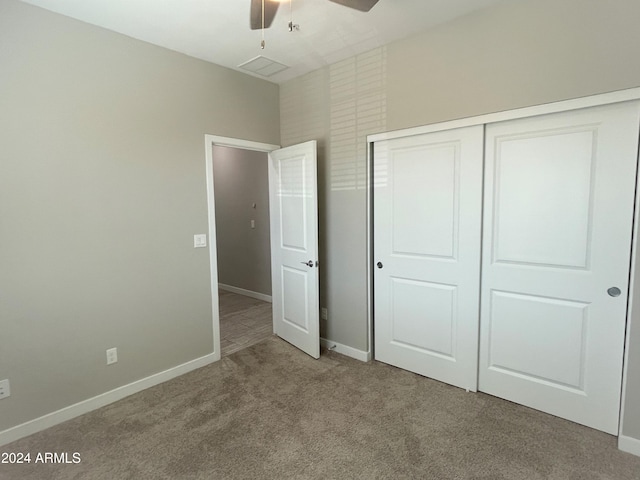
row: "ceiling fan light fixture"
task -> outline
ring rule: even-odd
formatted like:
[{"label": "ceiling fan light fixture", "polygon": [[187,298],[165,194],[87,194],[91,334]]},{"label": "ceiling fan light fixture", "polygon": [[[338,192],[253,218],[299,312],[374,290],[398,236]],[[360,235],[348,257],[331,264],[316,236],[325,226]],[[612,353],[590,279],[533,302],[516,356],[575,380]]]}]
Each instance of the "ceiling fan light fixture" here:
[{"label": "ceiling fan light fixture", "polygon": [[[250,0],[250,26],[252,30],[266,29],[270,27],[280,4],[289,1],[291,7],[291,0]],[[334,3],[363,12],[368,12],[377,4],[379,0],[328,0]]]},{"label": "ceiling fan light fixture", "polygon": [[338,4],[354,9],[364,12],[368,12],[377,4],[378,0],[329,0]]},{"label": "ceiling fan light fixture", "polygon": [[253,30],[260,30],[264,28],[269,28],[271,25],[278,9],[280,2],[270,0],[266,1],[260,0],[251,0],[250,17],[250,28]]}]

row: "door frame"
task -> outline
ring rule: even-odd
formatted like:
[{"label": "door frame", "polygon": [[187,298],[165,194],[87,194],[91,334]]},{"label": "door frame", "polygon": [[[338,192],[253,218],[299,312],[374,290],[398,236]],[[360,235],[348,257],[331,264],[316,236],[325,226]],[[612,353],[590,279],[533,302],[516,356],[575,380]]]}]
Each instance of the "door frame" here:
[{"label": "door frame", "polygon": [[205,164],[208,218],[208,231],[209,247],[212,312],[213,350],[213,361],[217,361],[221,358],[218,283],[217,249],[215,207],[213,160],[213,146],[221,146],[268,153],[281,147],[279,145],[262,143],[242,139],[205,134]]},{"label": "door frame", "polygon": [[[375,260],[373,256],[373,227],[374,192],[373,165],[376,141],[380,141],[476,125],[482,125],[554,113],[566,112],[586,108],[636,100],[640,100],[640,87],[533,106],[475,116],[371,135],[367,135],[367,176],[368,182],[366,207],[367,227],[367,343],[373,359],[375,358],[373,346],[374,328],[374,312],[373,267]],[[618,448],[640,456],[640,446],[632,439],[622,435],[628,375],[629,346],[631,323],[634,313],[634,304],[640,302],[640,298],[634,302],[633,292],[640,289],[640,267],[636,268],[640,230],[640,173],[636,178],[636,195],[634,208],[629,283],[629,296],[626,313],[626,332],[624,344],[623,370],[622,375],[620,417],[618,436]],[[640,328],[640,311],[636,323],[636,328]]]}]

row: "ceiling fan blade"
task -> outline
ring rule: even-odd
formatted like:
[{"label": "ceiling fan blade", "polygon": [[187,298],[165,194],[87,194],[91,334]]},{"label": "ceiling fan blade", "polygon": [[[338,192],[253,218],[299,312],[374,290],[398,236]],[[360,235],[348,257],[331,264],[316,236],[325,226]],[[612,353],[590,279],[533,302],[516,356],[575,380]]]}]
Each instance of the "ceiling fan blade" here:
[{"label": "ceiling fan blade", "polygon": [[[257,30],[262,28],[262,0],[251,0],[250,24],[252,30]],[[264,28],[268,28],[271,24],[279,7],[279,2],[268,0],[264,0]]]},{"label": "ceiling fan blade", "polygon": [[379,0],[329,0],[338,4],[355,9],[360,11],[367,12],[373,8]]}]

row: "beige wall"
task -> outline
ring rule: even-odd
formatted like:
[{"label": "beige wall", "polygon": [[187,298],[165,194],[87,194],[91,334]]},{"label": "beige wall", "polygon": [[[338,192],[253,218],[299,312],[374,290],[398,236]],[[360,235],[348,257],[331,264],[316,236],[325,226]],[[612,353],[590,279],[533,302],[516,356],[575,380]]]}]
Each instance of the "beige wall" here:
[{"label": "beige wall", "polygon": [[[640,29],[636,26],[640,13],[640,2],[633,0],[606,2],[595,0],[521,0],[472,14],[425,33],[388,45],[380,69],[385,72],[379,97],[384,101],[385,120],[369,127],[365,125],[352,134],[358,144],[363,144],[367,133],[403,128],[640,86]],[[336,103],[331,86],[331,66],[281,85],[281,132],[283,144],[315,135],[328,146],[322,159],[324,175],[320,183],[322,201],[320,216],[325,267],[322,271],[323,301],[329,310],[329,319],[323,327],[323,335],[330,340],[367,351],[366,289],[363,284],[366,273],[366,193],[363,189],[335,190],[331,188],[332,171],[337,167],[331,145],[335,137],[331,128],[332,107]],[[632,322],[628,384],[623,434],[640,440],[640,314]],[[305,109],[286,111],[288,95],[296,95],[313,105],[313,98],[324,98],[325,107],[317,110]],[[341,87],[342,92],[352,90],[351,98],[356,100],[359,83],[357,75]],[[363,169],[366,164],[365,152],[359,151],[353,156],[356,168]],[[320,130],[305,132],[298,125],[319,124]],[[365,71],[359,64],[360,56],[355,59],[356,70]],[[318,120],[318,111],[325,117]]]},{"label": "beige wall", "polygon": [[[0,5],[0,338],[0,379],[10,378],[12,396],[0,402],[0,431],[212,352],[212,314],[208,249],[193,249],[193,234],[208,232],[204,134],[238,137],[271,144],[279,143],[278,86],[11,0],[1,0]],[[105,349],[117,346],[120,361],[113,366],[105,366]]]},{"label": "beige wall", "polygon": [[640,85],[640,62],[636,61],[640,43],[640,30],[637,25],[640,12],[640,2],[633,0],[606,2],[599,0],[521,0],[473,14],[429,32],[388,45],[388,114],[387,121],[389,129],[397,129],[578,97],[633,87]]},{"label": "beige wall", "polygon": [[[219,283],[271,296],[271,267],[269,205],[268,158],[267,153],[220,146],[213,146],[213,164],[217,246],[218,279]],[[251,228],[251,220],[255,220],[255,228]]]}]

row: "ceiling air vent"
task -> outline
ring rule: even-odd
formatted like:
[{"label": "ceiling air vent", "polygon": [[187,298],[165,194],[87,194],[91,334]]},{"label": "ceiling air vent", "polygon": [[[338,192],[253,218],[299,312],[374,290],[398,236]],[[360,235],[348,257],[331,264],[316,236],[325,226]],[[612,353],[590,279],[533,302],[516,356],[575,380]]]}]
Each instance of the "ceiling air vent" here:
[{"label": "ceiling air vent", "polygon": [[240,65],[238,67],[248,71],[265,77],[269,77],[290,67],[263,56],[258,56]]}]

